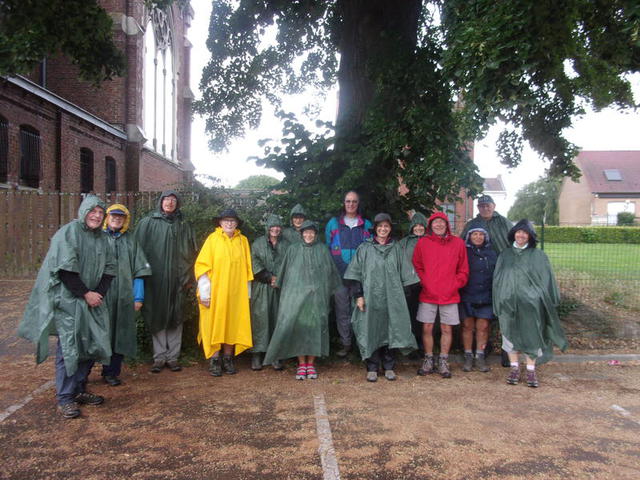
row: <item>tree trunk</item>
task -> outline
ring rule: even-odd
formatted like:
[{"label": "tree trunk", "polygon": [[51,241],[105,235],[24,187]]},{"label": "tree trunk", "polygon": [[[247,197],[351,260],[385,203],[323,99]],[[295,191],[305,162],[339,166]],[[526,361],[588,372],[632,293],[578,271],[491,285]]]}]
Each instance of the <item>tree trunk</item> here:
[{"label": "tree trunk", "polygon": [[337,128],[336,150],[357,140],[360,134],[362,125],[371,102],[375,98],[376,72],[383,68],[385,63],[393,62],[395,55],[411,52],[416,48],[418,26],[422,2],[418,0],[402,0],[398,1],[380,0],[338,0],[338,14],[343,20],[340,32],[339,48],[341,55],[338,75],[339,87],[339,100],[336,124]]}]

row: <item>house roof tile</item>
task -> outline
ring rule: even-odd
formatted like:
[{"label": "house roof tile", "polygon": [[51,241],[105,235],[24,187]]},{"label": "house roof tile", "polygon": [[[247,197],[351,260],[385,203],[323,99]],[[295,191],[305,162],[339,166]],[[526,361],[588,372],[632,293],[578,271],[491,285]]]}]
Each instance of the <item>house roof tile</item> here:
[{"label": "house roof tile", "polygon": [[[581,151],[576,158],[576,162],[583,174],[583,178],[587,181],[591,191],[595,193],[640,193],[640,151]],[[618,170],[622,180],[608,180],[604,170]],[[610,178],[615,178],[615,176],[610,176]]]}]

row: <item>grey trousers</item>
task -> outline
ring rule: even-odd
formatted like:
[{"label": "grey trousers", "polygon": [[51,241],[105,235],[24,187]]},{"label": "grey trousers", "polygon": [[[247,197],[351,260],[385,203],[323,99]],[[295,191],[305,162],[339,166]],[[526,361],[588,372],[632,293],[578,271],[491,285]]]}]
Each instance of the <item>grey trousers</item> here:
[{"label": "grey trousers", "polygon": [[351,297],[353,296],[350,288],[344,285],[336,290],[334,297],[335,303],[335,309],[337,329],[343,346],[351,346],[352,342],[352,329],[351,325],[352,307]]},{"label": "grey trousers", "polygon": [[154,363],[159,363],[177,361],[180,354],[181,348],[183,325],[181,322],[178,326],[173,329],[165,329],[152,334],[153,348],[153,357]]}]

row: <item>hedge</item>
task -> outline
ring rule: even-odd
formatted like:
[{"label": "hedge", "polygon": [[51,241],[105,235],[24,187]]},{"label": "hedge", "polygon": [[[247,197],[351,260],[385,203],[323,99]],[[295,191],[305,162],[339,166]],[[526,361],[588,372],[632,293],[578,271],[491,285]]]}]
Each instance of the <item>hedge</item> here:
[{"label": "hedge", "polygon": [[[640,244],[640,227],[617,227],[605,226],[599,227],[551,226],[544,226],[544,238],[545,242],[556,243],[606,243],[615,244],[619,243],[628,244]],[[536,228],[539,239],[541,238],[541,227],[537,226]]]}]

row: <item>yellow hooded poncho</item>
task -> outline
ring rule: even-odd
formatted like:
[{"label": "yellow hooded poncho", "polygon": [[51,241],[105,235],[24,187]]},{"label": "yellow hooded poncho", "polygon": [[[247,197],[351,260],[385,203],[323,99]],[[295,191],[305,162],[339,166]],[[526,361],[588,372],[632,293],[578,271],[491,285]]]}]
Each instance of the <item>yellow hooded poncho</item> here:
[{"label": "yellow hooded poncho", "polygon": [[235,355],[252,347],[252,335],[250,318],[248,281],[253,280],[250,251],[247,238],[236,229],[232,237],[225,234],[220,226],[215,231],[207,238],[197,258],[195,265],[196,280],[206,273],[211,283],[211,302],[209,308],[199,303],[199,328],[198,341],[203,346],[205,357],[209,358],[220,349],[222,344],[235,345]]}]

